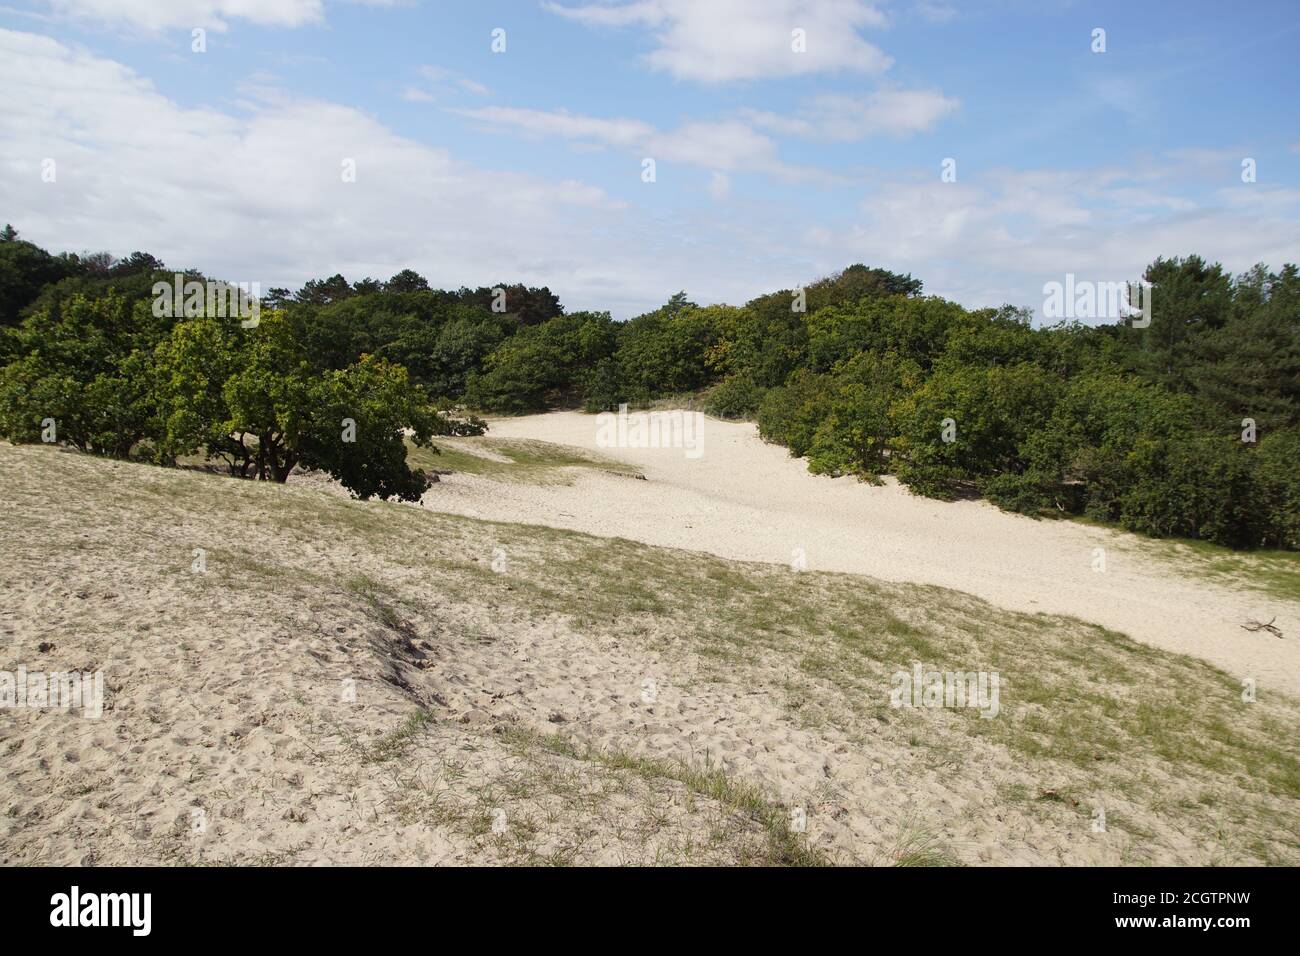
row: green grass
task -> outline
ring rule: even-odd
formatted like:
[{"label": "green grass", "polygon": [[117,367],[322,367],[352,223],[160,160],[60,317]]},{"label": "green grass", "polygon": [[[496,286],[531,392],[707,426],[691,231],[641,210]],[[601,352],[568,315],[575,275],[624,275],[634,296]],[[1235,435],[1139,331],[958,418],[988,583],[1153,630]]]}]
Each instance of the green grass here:
[{"label": "green grass", "polygon": [[1230,585],[1244,585],[1275,597],[1300,604],[1300,553],[1270,550],[1239,552],[1209,542],[1180,540],[1168,543],[1173,561],[1196,573],[1202,573]]},{"label": "green grass", "polygon": [[550,752],[618,771],[628,771],[648,780],[670,780],[681,784],[692,793],[716,802],[726,811],[741,814],[759,825],[767,836],[766,851],[760,859],[747,861],[765,865],[821,866],[829,862],[825,855],[811,848],[803,837],[791,829],[789,808],[771,798],[760,788],[736,779],[710,764],[700,767],[691,766],[679,761],[650,758],[615,749],[599,749],[578,744],[563,734],[542,734],[512,727],[502,735],[517,746],[528,747],[537,746]]},{"label": "green grass", "polygon": [[[484,436],[480,437],[435,440],[437,452],[408,443],[408,463],[415,468],[466,473],[496,479],[530,481],[563,481],[565,469],[585,468],[619,474],[633,474],[628,466],[579,449],[547,442],[522,439],[507,439]],[[476,450],[508,459],[503,462],[474,452]]]},{"label": "green grass", "polygon": [[[1171,566],[1182,573],[1203,577],[1221,585],[1249,588],[1274,598],[1300,604],[1300,552],[1267,549],[1242,551],[1200,540],[1180,538],[1157,539],[1131,537],[1131,546]],[[1072,517],[1074,522],[1118,532],[1118,525],[1080,517]]]},{"label": "green grass", "polygon": [[[678,788],[687,794],[685,809],[697,833],[707,833],[707,839],[670,840],[654,862],[665,865],[690,862],[697,856],[744,865],[827,865],[830,861],[790,828],[788,808],[767,796],[759,787],[737,779],[712,766],[694,767],[678,762],[636,756],[620,749],[596,749],[559,734],[546,734],[513,725],[477,732],[478,742],[466,743],[456,725],[436,721],[419,709],[393,731],[367,744],[336,728],[349,752],[367,772],[389,772],[394,782],[394,803],[400,820],[457,828],[482,846],[489,845],[509,863],[525,865],[566,865],[580,861],[593,820],[617,815],[615,832],[635,846],[671,828],[671,789]],[[511,759],[497,761],[486,779],[466,768],[472,757],[503,747]],[[472,756],[458,759],[448,755],[438,731],[460,733],[460,750]],[[437,769],[435,783],[422,782],[410,770],[433,754]],[[492,812],[507,809],[508,828],[502,835],[492,832]],[[543,838],[555,845],[540,849]]]},{"label": "green grass", "polygon": [[430,718],[427,711],[420,709],[413,712],[409,718],[395,730],[368,744],[359,742],[340,732],[346,744],[352,746],[359,760],[364,764],[377,764],[397,759],[405,755],[413,745],[421,731],[429,724]]}]

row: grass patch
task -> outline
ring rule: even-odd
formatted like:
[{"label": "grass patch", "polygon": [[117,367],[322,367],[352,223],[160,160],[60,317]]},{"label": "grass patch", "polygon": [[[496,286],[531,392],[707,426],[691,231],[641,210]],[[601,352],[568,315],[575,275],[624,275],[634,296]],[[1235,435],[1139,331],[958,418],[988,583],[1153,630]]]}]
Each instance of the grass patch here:
[{"label": "grass patch", "polygon": [[629,466],[577,448],[536,440],[481,437],[436,439],[437,452],[408,443],[408,463],[413,467],[429,470],[458,472],[496,479],[532,482],[557,482],[565,480],[565,471],[574,468],[585,468],[617,474],[634,474]]},{"label": "grass patch", "polygon": [[[1219,584],[1258,591],[1273,598],[1300,604],[1300,552],[1264,549],[1249,551],[1238,551],[1207,541],[1179,538],[1152,539],[1143,538],[1133,541],[1132,547],[1172,566],[1180,572],[1204,577]],[[1069,519],[1093,527],[1117,530],[1116,525],[1081,517]]]},{"label": "grass patch", "polygon": [[423,709],[417,709],[397,728],[369,743],[361,741],[341,728],[335,728],[348,748],[363,765],[383,764],[405,756],[431,721],[430,715]]},{"label": "grass patch", "polygon": [[810,847],[805,839],[791,828],[790,809],[770,798],[759,788],[739,780],[713,766],[693,767],[681,762],[640,756],[616,749],[599,749],[580,744],[561,734],[541,734],[530,730],[511,728],[505,732],[506,739],[521,747],[539,747],[549,752],[618,771],[627,771],[649,780],[670,780],[679,783],[692,793],[716,802],[726,811],[739,814],[760,826],[766,835],[766,850],[760,859],[744,861],[761,865],[800,866],[822,866],[830,862],[824,854]]}]

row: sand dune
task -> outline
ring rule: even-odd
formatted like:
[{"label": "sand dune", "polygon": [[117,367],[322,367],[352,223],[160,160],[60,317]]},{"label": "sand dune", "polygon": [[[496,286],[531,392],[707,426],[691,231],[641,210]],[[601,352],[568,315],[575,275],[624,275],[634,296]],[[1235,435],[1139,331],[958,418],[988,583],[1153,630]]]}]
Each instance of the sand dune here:
[{"label": "sand dune", "polygon": [[[1248,703],[1233,679],[1190,658],[1164,653],[1076,620],[1004,610],[957,591],[752,563],[539,527],[562,494],[565,508],[638,510],[643,531],[702,523],[646,509],[674,502],[661,483],[611,475],[594,485],[561,465],[481,478],[458,471],[432,489],[425,503],[503,514],[532,501],[531,525],[478,521],[415,506],[350,500],[321,475],[300,475],[284,486],[0,443],[2,673],[103,673],[103,702],[93,713],[56,708],[30,692],[0,712],[0,863],[698,863],[1293,864],[1299,853],[1292,737],[1300,701],[1267,691]],[[997,720],[969,707],[896,706],[889,694],[899,671],[920,664],[999,674]],[[745,516],[716,505],[739,536]]]},{"label": "sand dune", "polygon": [[[754,425],[707,419],[699,457],[689,457],[682,448],[597,448],[597,418],[573,411],[492,421],[491,436],[538,439],[597,451],[635,466],[648,480],[636,481],[588,470],[574,471],[572,485],[509,484],[466,475],[451,475],[423,499],[428,508],[498,520],[530,522],[710,553],[726,558],[789,564],[795,549],[802,549],[808,569],[866,574],[889,581],[926,583],[962,590],[1012,610],[1070,615],[1117,630],[1153,646],[1193,655],[1268,688],[1300,695],[1300,608],[1250,588],[1235,589],[1178,571],[1158,547],[1134,535],[1068,522],[1039,521],[1003,512],[985,502],[941,502],[915,496],[891,480],[879,488],[853,479],[812,476],[782,448],[761,441]],[[1275,617],[1285,637],[1241,629],[1243,621]],[[1105,548],[1105,572],[1093,570],[1097,548]]]}]

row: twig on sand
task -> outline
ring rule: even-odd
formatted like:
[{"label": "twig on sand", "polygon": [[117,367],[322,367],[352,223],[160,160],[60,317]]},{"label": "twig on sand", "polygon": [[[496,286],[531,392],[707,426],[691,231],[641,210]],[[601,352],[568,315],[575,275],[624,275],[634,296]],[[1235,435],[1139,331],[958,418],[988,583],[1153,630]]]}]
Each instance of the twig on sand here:
[{"label": "twig on sand", "polygon": [[1281,630],[1275,626],[1273,622],[1277,619],[1275,615],[1268,623],[1262,623],[1253,619],[1249,620],[1246,624],[1240,625],[1245,629],[1252,632],[1256,632],[1260,630],[1266,630],[1273,634],[1280,639],[1283,636]]}]

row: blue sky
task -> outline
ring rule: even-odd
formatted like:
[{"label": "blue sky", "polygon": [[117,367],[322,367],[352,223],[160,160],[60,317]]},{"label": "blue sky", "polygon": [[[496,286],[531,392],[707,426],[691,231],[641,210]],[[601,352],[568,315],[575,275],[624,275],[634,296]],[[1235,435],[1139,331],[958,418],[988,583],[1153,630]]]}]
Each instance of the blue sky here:
[{"label": "blue sky", "polygon": [[[1105,282],[1135,278],[1154,257],[1198,253],[1239,271],[1254,263],[1300,260],[1300,6],[1292,2],[1095,3],[933,0],[681,0],[460,2],[456,0],[0,0],[0,217],[51,249],[150,250],[172,264],[270,288],[340,271],[352,279],[416,268],[438,286],[521,280],[551,286],[570,308],[607,309],[624,319],[684,288],[699,302],[738,301],[861,261],[917,275],[930,291],[973,305],[1042,305],[1042,285],[1071,273]],[[941,163],[955,159],[956,182],[941,181]],[[206,29],[206,50],[192,51],[193,29]],[[1093,52],[1093,29],[1105,29],[1105,53]],[[1256,181],[1241,181],[1245,158],[1255,160]],[[505,52],[491,50],[495,28],[505,30]],[[643,182],[644,159],[655,159],[655,182]],[[339,175],[345,159],[356,162],[354,183]],[[42,180],[43,161],[54,160],[56,179]],[[804,50],[791,49],[793,30],[804,30]]]}]

